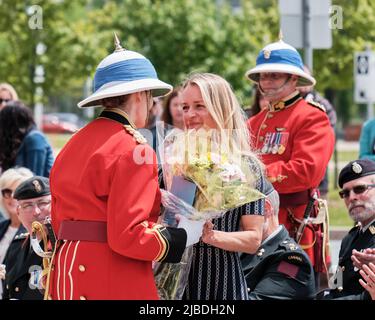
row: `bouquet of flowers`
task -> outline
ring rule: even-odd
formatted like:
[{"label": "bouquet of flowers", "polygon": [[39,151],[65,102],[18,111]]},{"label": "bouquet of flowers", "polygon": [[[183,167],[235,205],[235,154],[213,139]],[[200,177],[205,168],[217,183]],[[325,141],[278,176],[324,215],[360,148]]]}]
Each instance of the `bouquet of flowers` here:
[{"label": "bouquet of flowers", "polygon": [[[227,211],[265,197],[262,193],[254,188],[257,177],[252,171],[246,158],[241,154],[236,154],[228,149],[225,145],[216,143],[208,130],[192,130],[185,132],[171,132],[166,138],[159,153],[162,161],[164,184],[167,190],[162,190],[162,203],[165,209],[165,213],[162,221],[170,226],[176,226],[174,214],[181,214],[192,220],[208,220],[222,216]],[[181,299],[185,288],[190,270],[192,247],[188,247],[185,251],[181,262],[177,264],[161,263],[155,265],[155,278],[161,299]],[[186,203],[184,195],[176,193],[173,187],[176,183],[177,176],[193,183],[197,187],[193,203]],[[188,185],[183,192],[189,192]]]}]

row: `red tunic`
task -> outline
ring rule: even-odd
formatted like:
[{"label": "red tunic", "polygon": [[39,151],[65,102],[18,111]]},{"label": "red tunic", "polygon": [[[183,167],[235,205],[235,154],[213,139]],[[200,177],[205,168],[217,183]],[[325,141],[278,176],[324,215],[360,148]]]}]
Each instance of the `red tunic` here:
[{"label": "red tunic", "polygon": [[[61,245],[54,259],[50,290],[52,299],[158,299],[152,269],[152,261],[168,261],[179,260],[185,248],[186,232],[182,229],[165,228],[155,223],[160,212],[160,191],[158,185],[156,155],[148,145],[138,144],[132,135],[127,132],[121,123],[105,118],[98,118],[76,133],[58,155],[51,172],[50,179],[52,198],[52,223],[56,235],[63,220],[98,221],[107,222],[107,242],[71,241],[60,241]],[[136,153],[142,156],[151,155],[151,164],[137,164],[133,157]]]},{"label": "red tunic", "polygon": [[[270,110],[264,110],[247,121],[251,134],[252,144],[260,153],[262,159],[266,166],[267,176],[281,196],[294,193],[310,190],[317,187],[323,178],[334,148],[334,133],[331,127],[326,113],[300,98],[286,107],[282,105],[280,109],[270,108]],[[291,232],[292,225],[287,212],[288,208],[297,219],[302,219],[306,205],[280,207],[279,220]],[[302,247],[309,247],[313,242],[313,232],[306,228],[300,243]],[[313,247],[305,249],[313,263],[315,263]]]}]

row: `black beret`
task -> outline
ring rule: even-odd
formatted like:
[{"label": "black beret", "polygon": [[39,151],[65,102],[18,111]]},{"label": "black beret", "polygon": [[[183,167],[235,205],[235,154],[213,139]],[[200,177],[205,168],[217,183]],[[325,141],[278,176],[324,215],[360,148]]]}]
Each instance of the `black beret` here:
[{"label": "black beret", "polygon": [[50,192],[49,179],[41,176],[34,176],[25,181],[18,186],[14,192],[14,193],[13,197],[18,200],[31,199],[40,197],[48,195],[50,195]]},{"label": "black beret", "polygon": [[362,177],[370,175],[375,174],[375,161],[367,159],[363,159],[359,160],[355,160],[348,163],[341,171],[339,175],[338,182],[338,183],[341,189],[345,183]]}]

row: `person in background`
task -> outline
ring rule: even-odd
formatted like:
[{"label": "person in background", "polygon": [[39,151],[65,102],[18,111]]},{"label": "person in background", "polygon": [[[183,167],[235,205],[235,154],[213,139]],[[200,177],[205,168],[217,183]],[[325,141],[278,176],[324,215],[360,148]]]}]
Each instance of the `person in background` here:
[{"label": "person in background", "polygon": [[43,133],[39,131],[36,127],[31,110],[25,106],[21,101],[10,101],[4,108],[0,110],[0,167],[3,171],[16,166],[25,167],[29,169],[36,175],[48,177],[54,160],[52,148]]},{"label": "person in background", "polygon": [[[13,196],[15,189],[24,181],[33,176],[32,172],[25,168],[16,168],[14,169],[9,169],[2,173],[0,177],[0,206],[6,215],[6,219],[0,223],[0,264],[3,264],[8,251],[9,246],[16,237],[19,237],[27,231],[22,225],[17,214],[17,200]],[[0,284],[0,300],[2,296],[3,288]],[[9,261],[8,268],[12,267],[14,263],[13,261]],[[19,242],[18,250],[20,248],[21,241]]]},{"label": "person in background", "polygon": [[[18,100],[18,96],[16,91],[14,88],[14,87],[7,83],[0,83],[0,110],[10,101],[16,101]],[[4,220],[3,219],[3,215],[0,207],[0,221]],[[0,164],[0,175],[2,171]]]},{"label": "person in background", "polygon": [[375,249],[375,161],[367,159],[362,159],[349,162],[341,171],[337,182],[342,190],[338,193],[344,201],[352,220],[358,224],[342,239],[339,255],[339,262],[336,273],[330,281],[330,286],[331,290],[322,292],[318,297],[324,299],[357,300],[370,300],[370,294],[365,289],[360,281],[361,277],[359,270],[363,270],[363,265],[359,264],[356,265],[352,255],[357,251],[361,251],[370,248]]},{"label": "person in background", "polygon": [[363,125],[359,141],[360,148],[359,153],[359,159],[367,159],[374,160],[375,162],[375,119],[373,119],[366,121]]},{"label": "person in background", "polygon": [[[159,149],[159,145],[164,139],[168,132],[174,128],[179,128],[177,129],[183,130],[184,126],[183,121],[179,95],[179,88],[175,88],[171,93],[164,97],[163,109],[160,120],[161,120],[161,127],[156,120],[153,125],[150,129],[149,129],[152,135],[152,145],[156,153],[158,158],[158,162],[160,163]],[[147,140],[149,140],[147,133],[149,132],[145,132]]]},{"label": "person in background", "polygon": [[165,97],[164,102],[164,106],[162,115],[161,120],[166,124],[164,125],[169,125],[173,127],[173,128],[177,128],[183,130],[184,128],[183,116],[180,99],[180,88],[175,88],[170,94]]},{"label": "person in background", "polygon": [[255,67],[247,71],[246,76],[258,85],[260,90],[269,102],[268,108],[247,120],[252,139],[251,143],[258,152],[266,167],[267,176],[280,196],[279,222],[285,226],[289,233],[306,252],[311,260],[316,274],[316,284],[319,285],[319,273],[326,271],[327,267],[323,256],[326,236],[322,236],[324,229],[322,224],[318,225],[309,224],[307,228],[300,228],[303,221],[308,217],[313,217],[318,210],[317,189],[324,175],[334,148],[335,136],[324,108],[313,102],[304,100],[298,90],[302,87],[315,85],[315,79],[304,71],[301,57],[296,49],[281,40],[265,46],[260,52],[257,58]]},{"label": "person in background", "polygon": [[7,83],[0,83],[0,111],[8,102],[13,101],[18,101],[18,99],[19,99],[16,91],[14,88],[14,87]]},{"label": "person in background", "polygon": [[241,262],[248,288],[250,300],[264,300],[268,299],[277,300],[299,300],[314,299],[316,294],[315,286],[314,273],[311,263],[307,255],[303,250],[289,235],[284,226],[279,224],[278,218],[279,204],[279,197],[277,192],[267,180],[266,185],[266,207],[264,215],[265,219],[263,226],[263,231],[262,242],[256,254],[251,255],[247,254],[241,254]]},{"label": "person in background", "polygon": [[4,295],[4,299],[31,300],[43,300],[42,272],[43,268],[43,259],[35,253],[31,245],[30,235],[32,232],[32,222],[37,221],[44,225],[46,217],[50,217],[51,205],[51,198],[48,178],[39,176],[33,176],[20,184],[14,191],[14,197],[17,201],[17,213],[20,221],[28,232],[14,239],[10,246],[4,262],[7,270],[5,277]]}]

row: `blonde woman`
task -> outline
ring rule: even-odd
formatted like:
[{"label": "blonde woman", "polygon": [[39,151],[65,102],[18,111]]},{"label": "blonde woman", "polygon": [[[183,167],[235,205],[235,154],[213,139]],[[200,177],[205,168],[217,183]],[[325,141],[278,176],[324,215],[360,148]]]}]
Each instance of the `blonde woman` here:
[{"label": "blonde woman", "polygon": [[[0,263],[2,265],[10,244],[16,235],[26,231],[21,224],[17,214],[17,201],[13,197],[13,193],[19,184],[33,176],[32,172],[28,169],[20,167],[22,168],[8,169],[0,176],[0,204],[2,211],[6,216],[6,220],[0,222]],[[0,298],[2,295],[3,289],[0,284]]]},{"label": "blonde woman", "polygon": [[[261,242],[262,234],[264,198],[247,204],[227,212],[220,218],[215,219],[205,224],[201,241],[193,246],[193,259],[188,282],[185,292],[184,299],[195,300],[247,300],[247,287],[241,267],[239,252],[255,253]],[[250,167],[256,177],[255,188],[263,192],[264,179],[261,164],[252,151],[249,142],[249,135],[246,123],[246,118],[228,82],[219,76],[207,73],[198,73],[192,75],[183,83],[181,95],[181,103],[185,128],[189,130],[194,129],[204,129],[212,131],[217,143],[231,151],[234,156],[247,156]]]},{"label": "blonde woman", "polygon": [[0,109],[4,107],[7,102],[12,101],[16,101],[18,100],[18,96],[16,91],[14,88],[14,87],[7,83],[0,83]]}]

